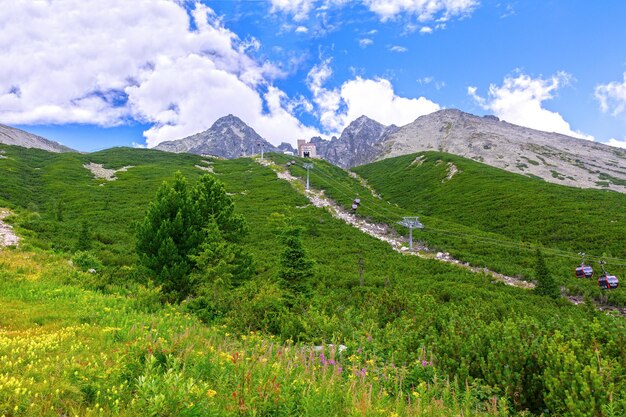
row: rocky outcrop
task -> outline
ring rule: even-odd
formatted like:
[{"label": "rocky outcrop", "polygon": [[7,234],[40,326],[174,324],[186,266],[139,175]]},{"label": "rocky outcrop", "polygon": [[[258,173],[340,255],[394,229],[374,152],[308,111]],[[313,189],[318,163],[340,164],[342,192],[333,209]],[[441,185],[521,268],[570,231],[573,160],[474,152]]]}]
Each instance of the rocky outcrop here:
[{"label": "rocky outcrop", "polygon": [[390,135],[399,129],[395,125],[387,126],[381,124],[365,116],[361,116],[345,128],[339,138],[333,137],[329,140],[324,140],[319,137],[312,138],[310,142],[316,145],[317,155],[342,168],[349,168],[374,161],[381,151],[375,146],[383,141]]},{"label": "rocky outcrop", "polygon": [[439,111],[420,117],[413,122],[400,128],[377,144],[377,160],[422,151],[432,150],[445,152],[468,158],[512,172],[533,177],[539,177],[549,182],[584,188],[604,188],[626,193],[626,150],[591,141],[571,137],[560,134],[540,131],[511,124],[492,116],[479,117],[453,109]]},{"label": "rocky outcrop", "polygon": [[264,152],[283,152],[268,142],[259,135],[251,128],[238,118],[232,115],[228,115],[219,119],[206,131],[178,140],[163,142],[156,146],[155,149],[165,151],[180,153],[185,152],[195,154],[216,156],[229,159],[257,154],[261,152],[261,146],[263,146]]},{"label": "rocky outcrop", "polygon": [[289,143],[285,142],[283,142],[277,147],[284,153],[289,153],[295,155],[298,153],[296,149]]},{"label": "rocky outcrop", "polygon": [[75,152],[74,150],[58,143],[30,133],[23,130],[0,124],[0,143],[10,145],[14,145],[29,148],[35,148],[57,153],[64,152]]}]

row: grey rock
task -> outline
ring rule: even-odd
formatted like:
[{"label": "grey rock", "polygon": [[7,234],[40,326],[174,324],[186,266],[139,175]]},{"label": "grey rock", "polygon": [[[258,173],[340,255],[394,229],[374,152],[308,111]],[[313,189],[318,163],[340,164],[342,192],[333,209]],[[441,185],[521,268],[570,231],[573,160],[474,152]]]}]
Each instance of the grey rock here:
[{"label": "grey rock", "polygon": [[237,117],[232,115],[228,115],[219,119],[206,131],[178,140],[162,142],[153,149],[171,152],[180,153],[187,153],[216,156],[229,159],[259,154],[262,146],[265,152],[283,152],[278,148],[273,146]]},{"label": "grey rock", "polygon": [[333,137],[329,140],[324,140],[318,137],[311,138],[310,142],[316,145],[317,155],[330,162],[343,168],[349,168],[374,161],[381,152],[376,146],[399,129],[395,125],[387,126],[381,124],[365,116],[361,116],[345,128],[339,138]]},{"label": "grey rock", "polygon": [[400,128],[377,144],[377,160],[401,155],[430,150],[446,152],[485,163],[492,166],[523,175],[536,176],[553,183],[583,188],[603,188],[626,193],[626,150],[587,140],[575,138],[556,133],[536,130],[511,124],[491,116],[479,117],[454,109],[445,109],[418,118],[413,122]]},{"label": "grey rock", "polygon": [[284,152],[290,152],[295,155],[296,153],[297,155],[297,151],[291,144],[286,142],[282,142],[277,148]]},{"label": "grey rock", "polygon": [[23,130],[0,124],[0,143],[10,145],[14,145],[29,148],[35,148],[57,153],[64,152],[75,152],[75,150],[40,136],[32,134]]}]

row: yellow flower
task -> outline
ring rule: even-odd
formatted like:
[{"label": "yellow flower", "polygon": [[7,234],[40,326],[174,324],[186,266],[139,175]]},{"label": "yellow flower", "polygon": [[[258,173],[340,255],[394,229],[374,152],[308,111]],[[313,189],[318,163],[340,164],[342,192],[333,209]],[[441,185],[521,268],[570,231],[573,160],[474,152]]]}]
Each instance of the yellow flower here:
[{"label": "yellow flower", "polygon": [[217,393],[216,391],[212,389],[208,389],[206,393],[207,397],[209,398],[213,398]]}]

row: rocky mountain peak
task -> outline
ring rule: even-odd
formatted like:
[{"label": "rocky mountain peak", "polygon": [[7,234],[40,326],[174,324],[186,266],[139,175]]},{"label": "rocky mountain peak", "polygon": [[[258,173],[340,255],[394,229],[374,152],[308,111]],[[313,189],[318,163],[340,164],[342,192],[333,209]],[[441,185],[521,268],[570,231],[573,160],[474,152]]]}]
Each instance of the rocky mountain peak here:
[{"label": "rocky mountain peak", "polygon": [[490,115],[480,117],[455,109],[444,109],[418,118],[413,122],[400,128],[378,145],[379,151],[376,160],[417,152],[432,150],[445,152],[476,160],[492,166],[523,175],[541,178],[549,182],[584,188],[604,188],[626,193],[626,151],[599,143],[571,137],[557,133],[541,131],[512,124]]},{"label": "rocky mountain peak", "polygon": [[75,152],[74,150],[51,140],[30,133],[23,130],[0,124],[0,143],[10,145],[14,145],[29,148],[35,148],[45,150],[51,152]]},{"label": "rocky mountain peak", "polygon": [[338,139],[334,138],[328,142],[319,138],[312,138],[311,142],[316,144],[317,150],[317,154],[323,158],[335,164],[344,168],[348,168],[370,162],[372,161],[377,152],[375,146],[380,142],[389,134],[398,129],[394,126],[386,126],[368,117],[363,115],[350,123],[343,131]]},{"label": "rocky mountain peak", "polygon": [[204,131],[185,138],[173,141],[163,142],[155,147],[155,149],[179,153],[183,152],[206,155],[212,155],[225,158],[236,158],[242,156],[247,156],[259,153],[262,145],[265,152],[280,152],[280,150],[272,145],[264,139],[255,131],[239,118],[231,114],[217,119],[210,128]]}]

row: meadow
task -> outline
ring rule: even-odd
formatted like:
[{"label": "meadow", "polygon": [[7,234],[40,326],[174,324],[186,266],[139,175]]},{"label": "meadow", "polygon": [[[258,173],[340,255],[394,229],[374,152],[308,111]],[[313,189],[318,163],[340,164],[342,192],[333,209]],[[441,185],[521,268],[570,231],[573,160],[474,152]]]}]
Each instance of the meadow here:
[{"label": "meadow", "polygon": [[[625,411],[626,329],[624,318],[537,295],[530,291],[492,282],[490,277],[428,259],[405,256],[312,206],[305,197],[271,170],[247,158],[227,161],[211,159],[209,164],[228,191],[251,229],[243,244],[255,259],[255,277],[237,288],[219,288],[202,304],[191,298],[180,304],[163,304],[159,289],[137,265],[134,250],[134,225],[141,220],[160,183],[180,171],[192,182],[203,174],[204,158],[136,149],[114,149],[87,155],[58,155],[6,146],[7,159],[0,160],[0,205],[16,212],[11,221],[24,240],[19,249],[0,250],[0,415],[305,415],[403,416],[414,415],[623,415]],[[359,212],[374,219],[416,214],[413,207],[378,199],[345,172],[316,160],[312,183],[345,205],[357,194],[363,199]],[[276,280],[282,247],[278,235],[282,224],[302,226],[305,250],[316,263],[310,297],[294,299]],[[506,236],[430,212],[422,218],[427,225],[437,222],[444,229],[503,240]],[[82,165],[91,161],[113,168],[134,165],[112,182],[94,179]],[[471,245],[459,237],[431,238],[424,230],[423,240],[471,256]],[[494,256],[496,267],[507,257],[498,247],[490,252],[479,247],[474,257]],[[90,250],[76,250],[85,221],[89,230]],[[510,263],[532,271],[532,256],[512,256]],[[549,241],[530,241],[545,248],[561,248]],[[274,154],[274,161],[283,165],[287,158]],[[302,167],[292,167],[294,175],[303,175]],[[97,273],[84,272],[95,264]]]}]

